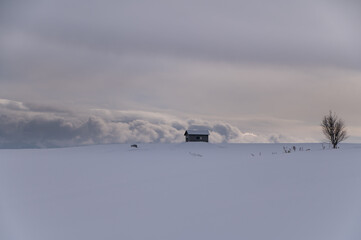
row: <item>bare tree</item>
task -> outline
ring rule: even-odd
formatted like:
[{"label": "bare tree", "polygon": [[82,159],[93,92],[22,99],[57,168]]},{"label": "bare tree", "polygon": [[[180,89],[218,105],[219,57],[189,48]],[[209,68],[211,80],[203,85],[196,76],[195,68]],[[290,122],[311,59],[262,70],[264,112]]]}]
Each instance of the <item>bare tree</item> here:
[{"label": "bare tree", "polygon": [[337,115],[331,111],[330,111],[328,115],[324,116],[324,117],[321,123],[322,130],[328,141],[332,144],[333,148],[337,148],[337,145],[348,137],[344,122],[341,118],[340,120]]}]

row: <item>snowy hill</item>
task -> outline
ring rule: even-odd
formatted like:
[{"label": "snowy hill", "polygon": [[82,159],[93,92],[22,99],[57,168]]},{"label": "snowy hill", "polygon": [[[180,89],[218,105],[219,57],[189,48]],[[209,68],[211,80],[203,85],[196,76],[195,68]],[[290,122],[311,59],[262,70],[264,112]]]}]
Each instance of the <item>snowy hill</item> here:
[{"label": "snowy hill", "polygon": [[[181,144],[145,144],[136,149],[124,144],[54,149],[0,150],[0,240],[55,240],[130,239],[178,240],[245,239],[306,240],[314,239],[361,240],[361,145],[344,143],[339,150],[323,149],[321,144],[227,144],[185,143]],[[289,153],[284,153],[283,146],[292,149],[293,145],[297,148]]]}]

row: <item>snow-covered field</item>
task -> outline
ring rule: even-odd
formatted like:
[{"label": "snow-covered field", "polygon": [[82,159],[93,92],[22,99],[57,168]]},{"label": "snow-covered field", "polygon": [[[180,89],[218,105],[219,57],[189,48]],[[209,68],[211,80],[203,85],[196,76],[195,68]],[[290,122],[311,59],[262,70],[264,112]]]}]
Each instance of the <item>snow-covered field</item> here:
[{"label": "snow-covered field", "polygon": [[[0,240],[97,240],[102,239],[135,240],[213,240],[241,240],[266,239],[283,240],[361,240],[361,144],[343,144],[339,150],[322,149],[321,144],[227,144],[184,143],[180,144],[142,144],[136,149],[124,144],[54,149],[0,150]],[[291,148],[295,145],[297,152],[283,153],[283,145]],[[298,151],[301,146],[304,151]]]}]

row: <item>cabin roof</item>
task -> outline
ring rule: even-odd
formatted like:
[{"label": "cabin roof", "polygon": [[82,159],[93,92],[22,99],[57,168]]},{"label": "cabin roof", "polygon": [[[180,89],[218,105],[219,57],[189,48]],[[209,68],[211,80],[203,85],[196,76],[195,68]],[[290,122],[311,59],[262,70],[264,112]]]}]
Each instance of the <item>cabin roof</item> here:
[{"label": "cabin roof", "polygon": [[208,130],[204,130],[190,129],[191,130],[186,130],[185,134],[183,135],[188,135],[186,134],[191,135],[209,135],[209,131]]}]

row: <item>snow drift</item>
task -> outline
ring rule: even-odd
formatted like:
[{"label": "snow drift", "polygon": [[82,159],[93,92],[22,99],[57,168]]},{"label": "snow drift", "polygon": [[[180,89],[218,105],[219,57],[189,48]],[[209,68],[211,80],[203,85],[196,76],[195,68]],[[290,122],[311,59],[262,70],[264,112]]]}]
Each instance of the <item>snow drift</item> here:
[{"label": "snow drift", "polygon": [[0,239],[18,240],[23,239],[31,240],[126,239],[198,239],[249,239],[294,239],[361,240],[361,145],[343,144],[339,150],[322,149],[321,144],[296,144],[296,151],[284,154],[283,145],[290,149],[294,145],[276,144],[225,144],[185,143],[181,144],[143,144],[136,149],[124,144],[54,149],[0,150]]}]

